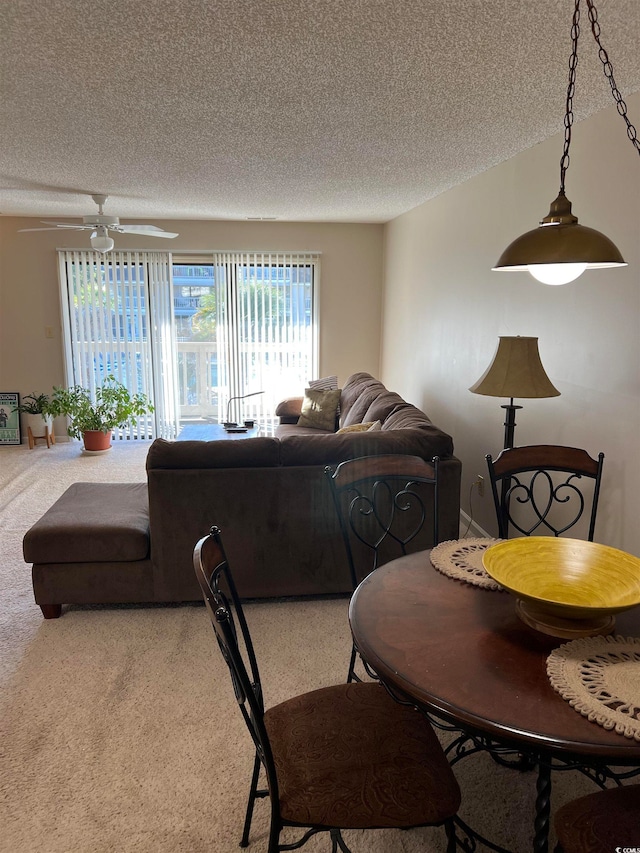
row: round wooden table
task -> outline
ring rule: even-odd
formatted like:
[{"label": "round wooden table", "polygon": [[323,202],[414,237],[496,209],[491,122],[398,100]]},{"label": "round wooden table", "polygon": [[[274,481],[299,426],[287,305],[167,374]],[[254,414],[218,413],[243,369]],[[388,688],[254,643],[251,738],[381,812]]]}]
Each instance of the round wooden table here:
[{"label": "round wooden table", "polygon": [[[526,754],[538,767],[535,834],[532,848],[539,853],[547,853],[551,771],[554,762],[598,769],[613,766],[640,767],[640,743],[607,730],[581,716],[551,687],[546,672],[546,657],[563,642],[526,626],[516,615],[514,596],[504,592],[484,589],[446,577],[431,566],[428,552],[416,553],[388,563],[364,579],[351,598],[349,617],[354,641],[363,658],[393,691],[402,695],[427,712],[482,740]],[[640,636],[640,607],[617,615],[616,632],[623,636]]]}]

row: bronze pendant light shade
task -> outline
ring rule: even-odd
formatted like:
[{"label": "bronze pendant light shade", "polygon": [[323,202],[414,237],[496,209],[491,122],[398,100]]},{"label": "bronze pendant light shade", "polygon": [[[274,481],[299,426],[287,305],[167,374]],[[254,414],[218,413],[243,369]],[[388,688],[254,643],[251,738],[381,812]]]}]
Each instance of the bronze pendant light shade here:
[{"label": "bronze pendant light shade", "polygon": [[551,205],[549,214],[540,221],[539,227],[520,236],[505,249],[493,270],[498,271],[528,271],[538,280],[548,284],[563,284],[575,279],[586,269],[600,269],[626,265],[620,251],[610,239],[597,230],[578,224],[578,219],[571,213],[571,202],[561,192]]},{"label": "bronze pendant light shade", "polygon": [[[528,271],[539,281],[549,284],[563,284],[575,279],[587,269],[597,269],[626,266],[624,259],[615,244],[601,232],[578,224],[578,220],[571,210],[571,204],[565,194],[565,180],[569,162],[569,153],[573,120],[573,100],[578,59],[577,49],[580,30],[580,7],[582,0],[575,0],[571,31],[572,49],[569,66],[570,70],[564,121],[565,133],[564,148],[560,163],[560,188],[558,196],[551,204],[549,214],[540,221],[539,226],[514,240],[503,252],[493,270],[498,271]],[[628,119],[626,105],[616,85],[610,60],[600,40],[600,28],[593,0],[585,0],[592,32],[598,47],[598,53],[619,112],[626,123],[628,137],[640,155],[640,146],[635,128]]]}]

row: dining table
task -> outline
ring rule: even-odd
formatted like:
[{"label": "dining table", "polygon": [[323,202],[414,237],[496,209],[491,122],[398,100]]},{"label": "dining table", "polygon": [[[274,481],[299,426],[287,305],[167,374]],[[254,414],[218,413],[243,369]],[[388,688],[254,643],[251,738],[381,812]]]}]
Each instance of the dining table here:
[{"label": "dining table", "polygon": [[[389,562],[365,577],[353,593],[348,611],[353,640],[362,658],[399,701],[407,701],[426,713],[434,724],[460,732],[455,754],[449,754],[452,763],[479,749],[487,749],[498,761],[510,756],[529,763],[536,773],[535,815],[531,835],[533,853],[548,853],[553,771],[578,769],[602,786],[611,781],[618,783],[640,772],[640,742],[589,720],[553,689],[546,670],[547,657],[565,641],[534,629],[518,617],[515,597],[503,590],[484,588],[443,574],[432,566],[430,551],[420,551]],[[623,637],[640,637],[640,608],[635,607],[616,615],[615,632]]]}]

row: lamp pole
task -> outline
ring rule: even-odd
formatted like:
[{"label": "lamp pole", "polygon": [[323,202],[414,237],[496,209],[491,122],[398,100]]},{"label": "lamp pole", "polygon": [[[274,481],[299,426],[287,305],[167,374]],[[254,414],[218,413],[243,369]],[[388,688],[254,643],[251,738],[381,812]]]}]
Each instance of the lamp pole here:
[{"label": "lamp pole", "polygon": [[504,449],[510,449],[514,447],[514,436],[516,424],[515,417],[516,410],[521,409],[522,405],[515,405],[512,398],[510,398],[510,403],[502,406],[505,411],[505,420],[504,425],[505,429],[504,436]]}]

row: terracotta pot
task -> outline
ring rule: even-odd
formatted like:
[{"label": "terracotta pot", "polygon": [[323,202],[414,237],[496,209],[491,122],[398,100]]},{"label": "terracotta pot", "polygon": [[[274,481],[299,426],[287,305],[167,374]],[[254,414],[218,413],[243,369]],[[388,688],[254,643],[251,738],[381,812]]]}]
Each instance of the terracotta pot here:
[{"label": "terracotta pot", "polygon": [[88,451],[102,451],[111,448],[112,433],[110,432],[105,433],[101,431],[88,430],[83,433],[84,448]]}]

